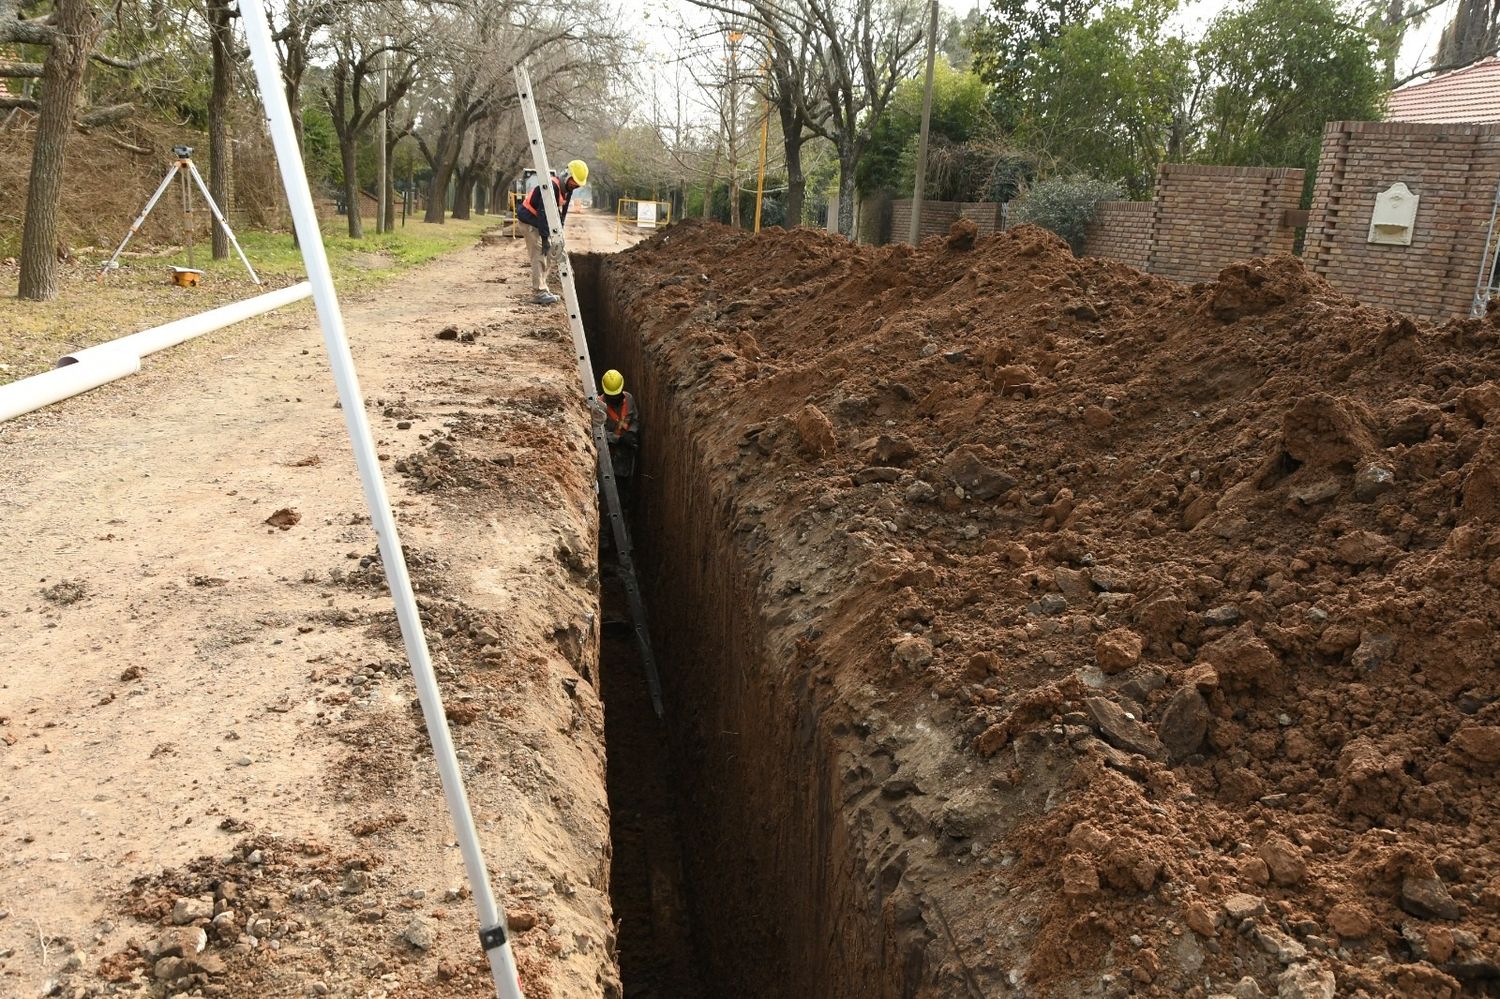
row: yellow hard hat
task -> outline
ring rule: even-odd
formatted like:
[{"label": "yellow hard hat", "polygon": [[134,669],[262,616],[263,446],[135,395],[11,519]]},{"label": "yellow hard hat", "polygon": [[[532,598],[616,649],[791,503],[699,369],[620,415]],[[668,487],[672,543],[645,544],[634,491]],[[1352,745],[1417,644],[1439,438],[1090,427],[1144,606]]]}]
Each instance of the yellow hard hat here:
[{"label": "yellow hard hat", "polygon": [[569,162],[567,169],[571,177],[576,180],[579,186],[583,186],[587,184],[589,172],[589,168],[586,162],[580,159],[576,159]]},{"label": "yellow hard hat", "polygon": [[601,385],[606,395],[617,395],[623,390],[624,380],[622,375],[618,370],[611,369],[606,371],[601,380]]}]

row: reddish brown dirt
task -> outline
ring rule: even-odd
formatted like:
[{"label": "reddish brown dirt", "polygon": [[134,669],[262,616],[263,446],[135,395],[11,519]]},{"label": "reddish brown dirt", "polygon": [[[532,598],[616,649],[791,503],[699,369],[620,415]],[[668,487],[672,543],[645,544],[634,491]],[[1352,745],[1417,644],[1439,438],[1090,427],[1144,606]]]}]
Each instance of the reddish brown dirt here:
[{"label": "reddish brown dirt", "polygon": [[637,329],[642,359],[620,361],[645,394],[654,426],[683,428],[644,456],[647,478],[693,460],[735,563],[721,577],[748,579],[770,652],[743,683],[795,699],[771,710],[790,717],[814,704],[835,784],[836,841],[855,859],[845,871],[868,912],[884,995],[1191,995],[1333,996],[1500,995],[1500,709],[1494,635],[1500,604],[1500,333],[1492,320],[1429,326],[1343,298],[1291,259],[1249,260],[1207,285],[1179,286],[1107,261],[1074,258],[1060,240],[1030,226],[974,241],[970,232],[912,247],[861,248],[813,231],[747,233],[692,223],[676,226],[606,264],[616,315]]}]

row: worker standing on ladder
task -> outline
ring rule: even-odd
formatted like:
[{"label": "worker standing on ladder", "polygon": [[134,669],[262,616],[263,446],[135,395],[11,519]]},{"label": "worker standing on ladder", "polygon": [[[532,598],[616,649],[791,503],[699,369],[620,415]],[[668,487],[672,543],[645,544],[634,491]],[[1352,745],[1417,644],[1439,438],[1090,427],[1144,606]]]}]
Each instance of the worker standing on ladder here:
[{"label": "worker standing on ladder", "polygon": [[541,200],[543,186],[551,186],[557,199],[560,226],[565,223],[573,192],[587,183],[589,168],[585,161],[576,159],[571,161],[561,177],[553,175],[550,185],[539,183],[516,207],[517,220],[525,226],[524,235],[530,259],[535,304],[554,304],[560,299],[548,290],[547,281],[551,251],[550,238],[545,208]]},{"label": "worker standing on ladder", "polygon": [[600,381],[603,392],[598,398],[602,406],[605,425],[605,436],[622,505],[628,508],[631,504],[637,453],[639,446],[641,422],[634,397],[624,389],[624,378],[618,370],[607,370]]}]

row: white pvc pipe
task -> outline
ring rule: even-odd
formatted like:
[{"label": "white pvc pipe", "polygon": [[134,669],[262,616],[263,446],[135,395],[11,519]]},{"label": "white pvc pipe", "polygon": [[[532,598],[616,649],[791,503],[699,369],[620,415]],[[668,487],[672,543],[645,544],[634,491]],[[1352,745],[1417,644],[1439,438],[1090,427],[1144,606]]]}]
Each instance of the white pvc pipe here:
[{"label": "white pvc pipe", "polygon": [[513,952],[505,935],[506,923],[491,887],[447,721],[373,441],[356,372],[284,87],[279,63],[262,0],[240,0],[240,8],[255,73],[303,259],[312,288],[325,345],[383,563],[446,800],[477,911],[481,944],[490,964],[498,999],[523,999]]},{"label": "white pvc pipe", "polygon": [[87,363],[73,364],[0,386],[0,423],[5,421],[92,389],[111,381],[136,373],[140,370],[140,357],[124,352],[96,356]]},{"label": "white pvc pipe", "polygon": [[309,297],[312,293],[311,284],[304,282],[171,322],[66,355],[59,360],[58,367],[86,362],[96,357],[124,353],[140,358],[197,336],[223,328]]},{"label": "white pvc pipe", "polygon": [[312,292],[310,284],[302,282],[293,286],[228,305],[74,352],[59,359],[55,370],[0,386],[0,423],[137,372],[144,356],[309,297]]}]

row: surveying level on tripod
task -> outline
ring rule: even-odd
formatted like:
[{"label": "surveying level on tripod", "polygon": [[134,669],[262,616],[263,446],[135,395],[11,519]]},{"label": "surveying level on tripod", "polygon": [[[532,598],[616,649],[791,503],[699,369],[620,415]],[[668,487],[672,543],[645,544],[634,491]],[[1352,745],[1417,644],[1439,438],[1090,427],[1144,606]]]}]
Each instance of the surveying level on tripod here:
[{"label": "surveying level on tripod", "polygon": [[174,180],[179,180],[181,192],[183,240],[187,251],[187,267],[172,266],[172,282],[183,287],[198,287],[205,272],[194,267],[193,224],[194,208],[193,191],[195,187],[200,192],[216,223],[220,225],[255,285],[262,284],[192,159],[193,147],[180,144],[171,147],[175,160],[114,253],[100,270],[100,281],[110,271],[118,268],[118,262],[128,243],[138,232]]}]

